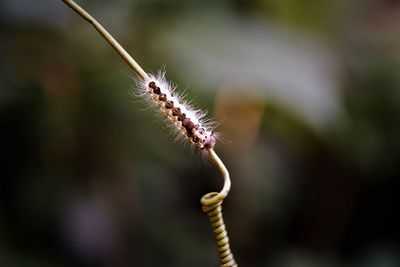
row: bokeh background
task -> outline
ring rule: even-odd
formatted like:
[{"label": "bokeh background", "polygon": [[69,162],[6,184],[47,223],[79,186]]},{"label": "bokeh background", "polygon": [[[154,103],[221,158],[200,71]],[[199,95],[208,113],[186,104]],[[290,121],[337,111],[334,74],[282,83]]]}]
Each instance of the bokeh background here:
[{"label": "bokeh background", "polygon": [[[141,1],[81,0],[80,4],[104,25],[148,72],[154,72],[165,66],[168,78],[184,90],[195,106],[209,111],[210,116],[221,123],[217,130],[222,133],[223,139],[215,148],[231,171],[233,187],[224,204],[224,212],[233,251],[240,266],[313,267],[340,266],[385,267],[400,266],[399,174],[400,144],[400,2],[391,0],[303,0],[261,0],[205,1],[161,0]],[[135,75],[94,29],[61,1],[3,0],[0,4],[0,147],[2,156],[0,174],[0,267],[22,266],[37,267],[219,266],[213,234],[206,215],[202,213],[199,201],[203,194],[221,189],[222,180],[215,168],[189,147],[176,142],[160,120],[138,99],[133,96]]]}]

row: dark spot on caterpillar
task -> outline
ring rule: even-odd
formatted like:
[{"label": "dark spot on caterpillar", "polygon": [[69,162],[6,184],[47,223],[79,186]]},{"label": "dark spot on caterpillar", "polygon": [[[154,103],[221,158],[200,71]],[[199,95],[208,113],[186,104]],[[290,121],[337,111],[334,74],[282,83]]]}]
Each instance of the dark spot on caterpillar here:
[{"label": "dark spot on caterpillar", "polygon": [[153,92],[156,94],[160,95],[161,93],[160,87],[157,87],[153,89]]},{"label": "dark spot on caterpillar", "polygon": [[182,125],[187,131],[188,137],[192,136],[193,134],[193,130],[195,126],[193,122],[190,119],[186,118],[182,121]]},{"label": "dark spot on caterpillar", "polygon": [[199,142],[200,139],[196,136],[193,136],[192,139],[193,142],[195,143]]},{"label": "dark spot on caterpillar", "polygon": [[186,128],[186,127],[190,121],[190,119],[186,118],[185,117],[182,121],[182,126]]},{"label": "dark spot on caterpillar", "polygon": [[156,83],[153,81],[148,84],[148,85],[151,89],[155,90],[156,88]]},{"label": "dark spot on caterpillar", "polygon": [[179,116],[180,114],[180,108],[177,108],[173,107],[172,110],[172,115],[175,116]]},{"label": "dark spot on caterpillar", "polygon": [[186,114],[184,113],[179,113],[178,116],[178,121],[182,121],[186,118]]},{"label": "dark spot on caterpillar", "polygon": [[170,109],[172,109],[174,106],[173,101],[166,101],[165,104],[165,108]]},{"label": "dark spot on caterpillar", "polygon": [[163,94],[163,93],[159,95],[159,100],[162,101],[166,101],[167,99],[166,94]]},{"label": "dark spot on caterpillar", "polygon": [[191,121],[190,121],[187,127],[185,128],[192,133],[195,127],[194,123]]}]

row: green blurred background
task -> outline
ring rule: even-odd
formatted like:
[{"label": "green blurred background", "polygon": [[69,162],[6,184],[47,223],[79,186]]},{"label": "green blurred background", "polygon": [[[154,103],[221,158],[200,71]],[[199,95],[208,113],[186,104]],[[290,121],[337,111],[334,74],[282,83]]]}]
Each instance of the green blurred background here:
[{"label": "green blurred background", "polygon": [[[209,111],[209,116],[221,123],[217,130],[222,133],[223,139],[215,148],[231,171],[233,187],[224,204],[224,212],[233,251],[240,266],[312,267],[341,266],[383,267],[400,266],[399,174],[400,142],[400,2],[391,0],[324,1],[269,0],[197,1],[171,0],[131,1],[92,0],[78,2],[105,26],[149,73],[166,66],[168,78],[178,84],[195,106]],[[159,266],[219,266],[214,238],[206,215],[202,213],[199,201],[203,194],[221,189],[221,178],[213,166],[204,162],[198,152],[176,142],[169,132],[147,107],[132,95],[135,90],[134,74],[91,26],[60,1],[4,0],[0,2],[0,145],[2,156],[0,174],[0,266],[55,266],[98,267]]]}]

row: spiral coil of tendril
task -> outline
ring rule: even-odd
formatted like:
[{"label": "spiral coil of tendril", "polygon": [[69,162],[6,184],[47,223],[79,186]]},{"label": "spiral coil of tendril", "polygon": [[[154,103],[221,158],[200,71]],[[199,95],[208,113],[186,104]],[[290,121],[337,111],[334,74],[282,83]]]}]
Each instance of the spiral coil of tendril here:
[{"label": "spiral coil of tendril", "polygon": [[234,258],[230,248],[229,240],[222,214],[222,203],[225,196],[220,193],[213,192],[207,194],[202,197],[201,201],[202,205],[202,209],[208,216],[216,238],[219,254],[221,262],[221,267],[236,267],[238,266]]}]

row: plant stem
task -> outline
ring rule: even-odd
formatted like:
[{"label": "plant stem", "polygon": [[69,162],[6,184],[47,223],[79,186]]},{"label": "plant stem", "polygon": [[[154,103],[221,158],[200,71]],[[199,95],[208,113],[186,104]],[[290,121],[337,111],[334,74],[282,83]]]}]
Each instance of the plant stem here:
[{"label": "plant stem", "polygon": [[67,5],[75,11],[82,17],[90,23],[104,38],[117,52],[125,61],[135,72],[141,79],[145,80],[150,79],[148,75],[140,66],[128,53],[111,35],[103,26],[99,23],[87,12],[72,0],[63,0]]},{"label": "plant stem", "polygon": [[[223,201],[230,191],[231,183],[229,172],[222,161],[213,149],[206,149],[210,156],[210,157],[218,168],[224,180],[224,185],[222,189],[219,193],[215,192],[209,193],[202,197],[201,202],[203,206],[203,211],[208,214],[210,221],[215,233],[219,252],[221,260],[221,266],[230,266],[237,267],[237,265],[230,249],[229,240],[228,236],[222,215],[222,203]],[[66,4],[92,25],[103,37],[117,52],[142,80],[148,80],[149,76],[131,56],[127,52],[108,32],[103,26],[99,23],[87,12],[72,0],[63,0]]]},{"label": "plant stem", "polygon": [[238,266],[235,260],[232,252],[230,248],[228,233],[224,221],[222,211],[222,205],[223,201],[228,194],[230,189],[231,183],[229,173],[225,166],[213,149],[207,149],[208,153],[213,161],[217,166],[221,173],[224,179],[224,185],[222,189],[219,193],[215,192],[208,193],[201,198],[201,202],[203,206],[202,209],[209,217],[210,222],[214,232],[215,236],[221,263],[220,267],[236,267]]},{"label": "plant stem", "polygon": [[227,196],[230,190],[231,184],[230,175],[226,167],[222,161],[213,149],[209,149],[207,150],[211,158],[218,168],[219,169],[224,180],[224,184],[223,188],[219,193],[220,196],[224,198]]}]

